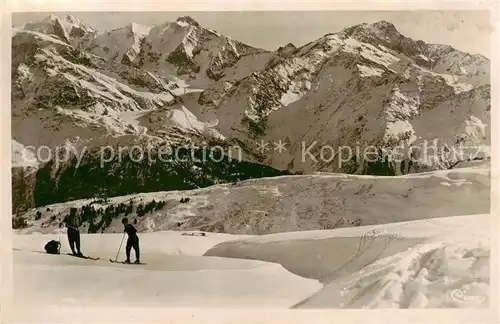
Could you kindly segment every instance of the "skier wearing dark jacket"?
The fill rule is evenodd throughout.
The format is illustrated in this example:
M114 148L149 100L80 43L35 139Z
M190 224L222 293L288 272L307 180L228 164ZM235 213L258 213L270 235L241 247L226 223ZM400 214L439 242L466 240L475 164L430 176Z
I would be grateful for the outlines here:
M82 257L83 255L80 250L80 235L79 228L82 224L82 219L77 213L72 211L69 215L65 217L63 221L67 228L67 234L70 247L73 255ZM76 245L76 251L74 250Z
M136 260L134 263L140 264L140 260L139 239L137 235L137 231L134 226L128 223L128 219L123 217L122 222L123 226L124 224L124 232L126 232L128 236L126 247L126 263L130 263L130 256L131 248L135 248L134 249Z

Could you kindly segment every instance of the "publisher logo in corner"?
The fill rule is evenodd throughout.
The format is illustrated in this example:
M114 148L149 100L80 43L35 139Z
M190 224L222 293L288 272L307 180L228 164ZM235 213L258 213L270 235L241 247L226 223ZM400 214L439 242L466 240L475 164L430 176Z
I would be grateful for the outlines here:
M473 304L477 305L481 304L486 300L486 296L483 294L470 292L467 288L463 288L461 289L456 289L451 291L451 298L455 301L459 303L466 304Z

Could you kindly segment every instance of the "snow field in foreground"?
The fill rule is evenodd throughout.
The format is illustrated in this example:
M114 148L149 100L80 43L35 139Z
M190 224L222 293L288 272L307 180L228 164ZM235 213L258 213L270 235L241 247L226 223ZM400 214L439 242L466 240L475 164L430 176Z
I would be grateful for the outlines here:
M61 255L48 255L43 252L43 245L51 239L57 239L58 234L40 235L14 235L14 309L57 307L96 307L103 306L116 307L123 306L146 307L231 307L288 308L321 288L321 284L317 281L299 277L285 270L281 265L259 261L230 259L214 257L200 257L208 248L222 241L236 238L236 236L209 233L204 237L182 235L178 232L140 233L141 258L146 265L129 265L109 263L108 257L115 258L122 234L81 234L82 252L87 255L98 256L101 260L94 261L75 258L65 254L69 249L64 232L61 238L62 244ZM22 320L38 320L38 316L32 317L35 312L16 312ZM118 260L124 260L124 245L122 247Z
M207 233L205 237L184 235L180 232L140 233L142 260L148 264L136 266L110 263L108 257L115 258L122 234L82 234L82 251L86 254L102 257L97 261L84 260L65 255L55 256L42 253L44 244L51 239L57 239L57 234L41 235L14 235L14 310L23 321L40 320L39 314L20 310L45 308L45 316L50 317L46 307L117 307L121 306L150 307L251 308L281 309L292 308L481 308L489 307L489 215L470 215L323 231L306 231L256 236ZM63 234L62 254L68 251L67 240ZM119 258L124 259L123 246Z
M261 260L279 263L291 272L301 276L320 280L326 287L293 307L300 308L450 308L488 307L490 271L490 215L469 215L351 228L323 231L308 231L276 234L223 242L208 251L204 255L227 257L234 257Z

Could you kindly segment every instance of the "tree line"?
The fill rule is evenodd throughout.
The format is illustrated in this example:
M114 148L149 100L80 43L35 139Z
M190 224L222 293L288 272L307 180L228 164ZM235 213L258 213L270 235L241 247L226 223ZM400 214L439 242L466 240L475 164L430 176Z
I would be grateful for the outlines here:
M154 199L146 203L141 202L135 206L134 200L132 199L127 203L123 203L113 204L103 207L96 208L95 205L102 202L99 200L95 200L79 208L71 207L69 213L66 217L80 216L82 223L88 223L88 233L96 233L99 231L104 231L111 223L113 219L125 217L131 215L135 212L138 217L141 217L149 213L163 209L166 202L162 200L157 201Z

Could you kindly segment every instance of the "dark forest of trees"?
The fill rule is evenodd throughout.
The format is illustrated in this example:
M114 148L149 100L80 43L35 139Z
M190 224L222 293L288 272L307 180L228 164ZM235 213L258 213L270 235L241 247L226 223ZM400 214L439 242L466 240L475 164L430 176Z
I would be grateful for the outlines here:
M157 162L150 163L147 158L139 162L133 161L128 154L122 156L121 161L111 161L101 166L100 154L87 154L77 168L77 157L59 169L55 169L54 163L49 162L37 171L33 194L34 205L37 207L55 203L94 197L96 192L104 190L108 196L117 196L143 192L149 192L175 190L186 190L206 187L217 183L232 182L256 178L284 175L291 174L286 171L280 171L265 165L232 159L215 154L213 159L206 159L202 162L202 150L193 152L195 159L191 158L191 150L187 148L179 150L180 159L164 162L166 158L161 161L153 154L151 159Z

